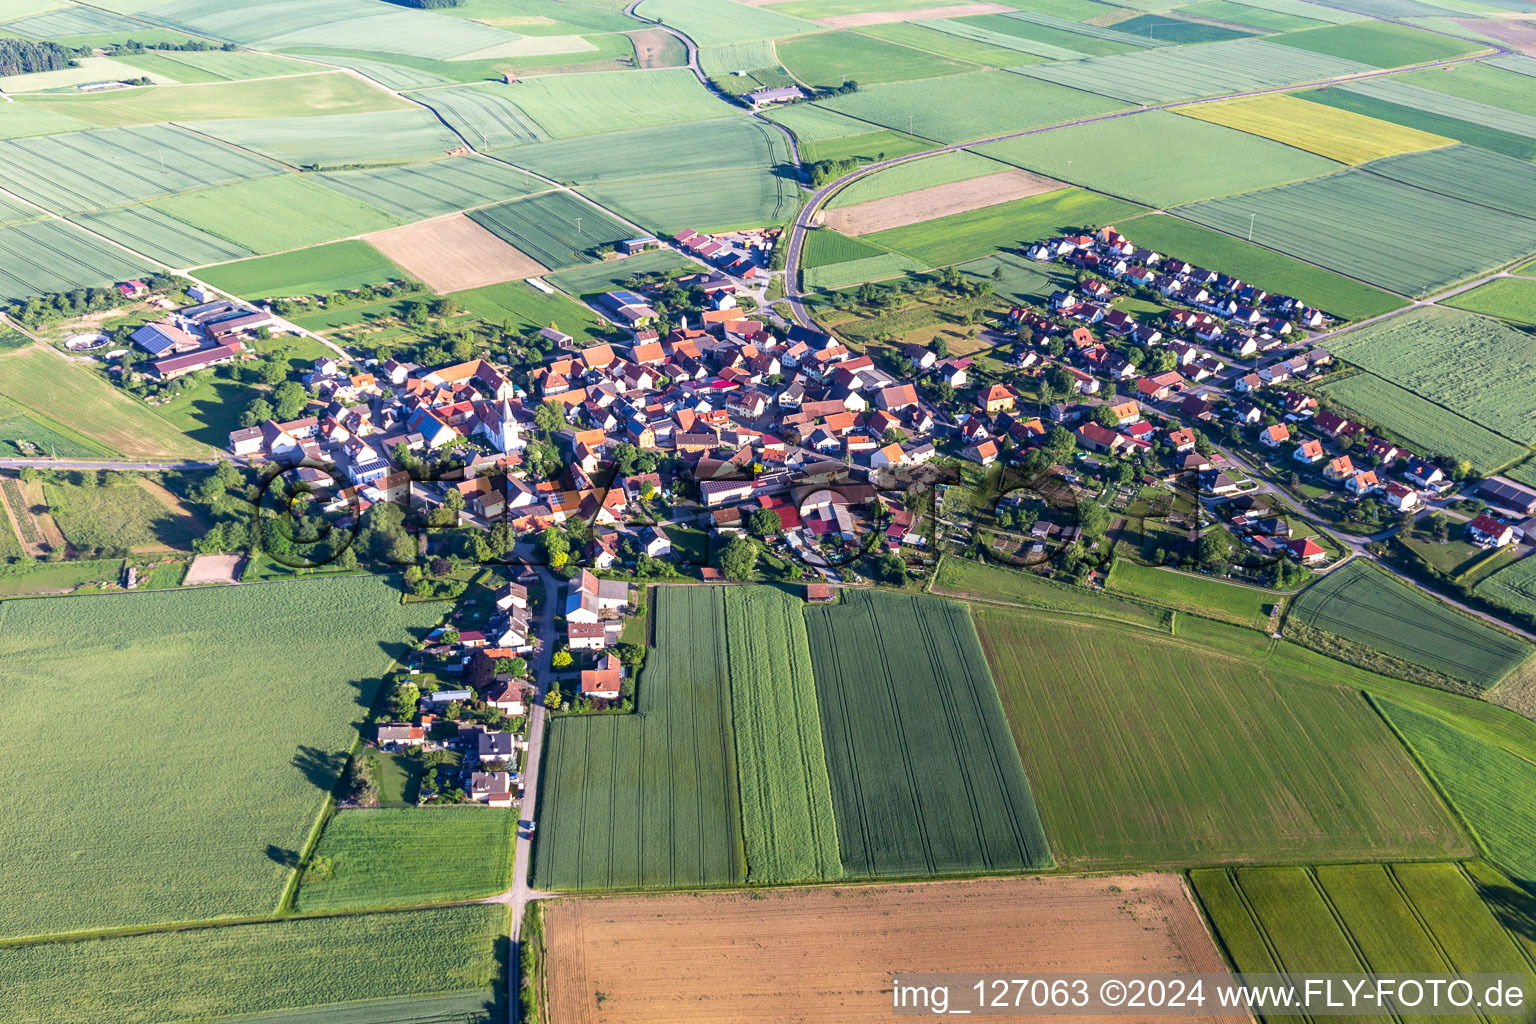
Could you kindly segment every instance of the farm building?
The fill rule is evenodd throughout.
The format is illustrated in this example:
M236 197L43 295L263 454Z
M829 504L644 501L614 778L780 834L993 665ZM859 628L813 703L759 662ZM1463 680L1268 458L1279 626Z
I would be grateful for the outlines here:
M747 99L755 106L794 101L805 99L805 94L798 86L784 86L779 87L760 89L747 94Z
M160 380L171 380L189 373L232 361L237 358L244 349L244 344L237 339L220 345L187 354L159 360L150 364L150 374Z

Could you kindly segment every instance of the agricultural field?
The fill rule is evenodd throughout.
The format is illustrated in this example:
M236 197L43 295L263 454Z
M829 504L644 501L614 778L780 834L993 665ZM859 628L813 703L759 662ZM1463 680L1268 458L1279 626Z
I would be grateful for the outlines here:
M1031 573L946 555L941 561L932 588L934 593L975 601L1014 603L1042 609L1108 619L1154 630L1166 634L1172 631L1173 615L1167 608L1090 592L1082 588L1060 584Z
M551 192L472 211L468 214L471 219L545 267L556 269L600 262L593 249L636 236L633 230L607 213L567 192Z
M1536 615L1536 559L1522 558L1477 584L1475 591L1477 595L1502 606L1530 615Z
M297 117L267 117L188 122L185 127L299 169L321 169L394 164L441 156L464 145L429 109L415 109L369 113L328 115L323 118Z
M747 864L747 881L766 883L832 880L842 877L837 831L802 602L783 591L765 587L741 588L724 589L725 633L713 639L726 645Z
M1059 864L1093 870L1121 865L1264 862L1465 855L1467 848L1453 821L1396 740L1358 692L1327 685L1329 661L1319 658L1298 665L1265 657L1268 641L1253 633L1180 615L1177 639L1076 618L1069 621L1022 609L975 606L974 615Z
M1118 224L1120 231L1138 245L1236 276L1271 291L1291 295L1332 315L1347 320L1367 319L1407 305L1400 297L1229 235L1165 214L1151 214Z
M1259 33L1242 29L1195 21L1171 15L1155 14L1145 14L1140 16L1115 23L1114 30L1132 34L1147 33L1148 38L1164 44L1192 44L1221 41L1252 36Z
M787 138L779 130L754 118L728 117L587 136L525 146L513 155L518 165L565 184L578 185L723 171L785 168L792 162Z
M1250 134L1165 111L1148 112L992 143L976 148L980 154L1125 199L1157 207L1167 207L1325 175L1339 168L1336 162ZM1102 152L1136 152L1135 161L1099 160L1090 155Z
M150 208L259 254L298 248L389 227L396 222L395 218L354 198L337 193L307 177L286 174L190 192L156 201Z
M1269 609L1283 603L1284 598L1276 593L1179 572L1142 565L1121 557L1114 562L1106 586L1107 590L1184 612L1268 632L1271 624Z
M1010 746L996 692L966 607L952 601L849 590L838 605L807 608L806 620L845 876L862 878L1026 870L1050 865L1051 855L1023 769Z
M1264 39L1249 38L1184 47L1167 47L1066 62L1026 66L1019 73L1063 86L1089 91L1129 103L1146 105L1319 81L1372 70L1369 64L1279 45Z
M88 57L79 61L76 67L0 77L0 89L11 95L27 95L41 93L49 90L73 88L79 85L105 79L141 77L144 73L139 69L108 57ZM164 76L147 75L157 84L163 84L172 80Z
M1528 449L1370 373L1359 373L1324 386L1323 391L1328 397L1359 416L1378 424L1420 450L1447 454L1458 460L1466 460L1478 476L1495 472L1530 454Z
M1489 856L1517 882L1536 883L1536 805L1531 798L1536 792L1536 764L1475 738L1434 717L1387 700L1377 700L1377 707L1402 737Z
M1178 215L1241 237L1251 229L1254 242L1406 295L1441 288L1536 250L1536 220L1508 215L1480 205L1400 183L1355 169L1322 178L1178 208Z
M668 888L737 885L747 879L731 703L720 639L724 632L723 594L717 588L661 588L651 613L657 646L649 652L636 688L636 713L557 718L550 723L541 779L541 819L533 860L533 882L540 889Z
M142 259L124 252L60 220L39 220L0 227L0 299L19 299L37 295L70 291L77 288L100 287L153 271L153 266Z
M280 254L218 265L198 271L200 278L216 288L251 300L319 294L406 279L405 272L364 241L348 240Z
M1072 60L1087 56L1106 56L1160 45L1154 34L1133 35L1115 28L1089 24L1088 20L1104 14L1096 5L1079 7L1076 11L1051 13L1035 6L1037 10L1023 10L959 19L960 24L986 28L1036 44L1028 51L1053 60Z
M123 473L112 473L105 486L97 486L94 481L79 486L69 482L49 482L43 488L50 513L72 548L79 552L111 553L137 548L171 548L188 551L192 542L206 533L208 525L179 505L174 508L161 499L168 493L148 480Z
M891 1017L888 976L893 971L973 972L989 969L1004 949L1011 969L1023 975L1069 963L1086 972L1220 972L1223 964L1177 874L1083 878L1017 878L888 886L824 887L725 893L559 900L544 905L548 1014L563 1024L595 1024L599 1021L682 1021L704 1006L715 1020L729 1016L876 1024ZM816 964L817 983L805 984L806 964ZM1195 1021L1234 1021L1211 1014Z
M277 173L278 168L251 155L244 154L175 126L157 125L141 127L109 129L0 141L0 187L46 208L64 213L104 208L149 199L201 187Z
M976 64L945 57L848 31L837 31L803 36L778 43L776 49L780 61L799 82L815 88L837 88L855 79L861 87L953 75L976 70Z
M1032 53L1038 45L1018 37L971 25L957 19L920 19L910 22L895 22L858 27L859 34L979 65L1006 69L1043 59Z
M454 293L453 297L464 310L498 326L510 324L511 330L518 333L533 333L552 324L579 341L595 340L605 335L608 329L594 312L561 294L550 295L539 291L523 281L510 281L503 283Z
M1453 145L1455 140L1339 109L1309 103L1288 94L1270 94L1180 107L1179 114L1245 131L1348 164L1358 164L1406 152Z
M1527 327L1536 326L1536 280L1512 277L1495 279L1445 301L1446 305L1494 317Z
M1523 73L1515 70L1496 66L1494 62L1472 62L1466 64L1418 71L1399 77L1397 81L1462 99L1503 108L1516 113L1529 113L1536 105L1536 78L1529 73L1529 64L1522 64L1527 70Z
M906 162L868 174L852 182L833 195L825 207L831 210L899 196L912 192L970 180L993 174L1003 169L996 163L967 150L958 150ZM818 111L820 107L798 106L779 113L776 118L793 111ZM790 124L791 129L800 134L795 125Z
M492 159L452 158L433 162L368 170L330 172L319 177L326 185L404 221L424 219L475 207L504 201L551 188L547 183L533 178L527 173Z
M111 386L104 379L81 364L67 361L50 349L36 345L0 355L0 394L46 425L52 415L68 410L69 432L125 456L162 457L198 457L206 455L207 449L192 441L146 407Z
M780 13L768 7L732 3L722 6L728 0L644 0L635 11L641 17L672 26L691 38L700 47L719 46L824 31L825 27L814 22Z
M252 250L178 219L147 203L90 213L76 214L74 220L93 231L102 234L135 251L173 267L189 267L246 258L255 254Z
M1536 159L1536 127L1531 128L1531 134L1519 134L1456 117L1433 113L1407 105L1350 92L1339 86L1307 91L1295 94L1299 98L1318 104L1438 135L1471 145L1523 159Z
M498 236L461 214L454 214L447 217L410 224L366 236L366 241L433 291L440 294L524 279L544 273L547 268L507 244Z
M1300 622L1483 689L1490 688L1529 659L1533 651L1529 644L1492 628L1357 560L1331 572L1296 598L1290 613Z
M1201 905L1238 971L1249 973L1289 972L1418 973L1529 971L1529 964L1521 956L1516 932L1499 923L1514 908L1499 897L1512 890L1507 881L1483 864L1420 863L1334 865L1195 870L1189 876Z
M31 136L82 131L91 128L89 124L51 111L18 102L0 104L0 140Z
M1023 247L1039 239L1090 225L1108 224L1130 217L1142 209L1136 205L1077 189L1065 189L867 235L867 241L936 266L958 263L1008 248Z
M244 51L162 51L157 53L124 58L125 62L137 67L143 67L146 60L156 60L173 77L180 81L236 81L287 75L313 74L318 69L309 64L274 55Z
M1025 170L1001 171L978 178L920 189L913 192L828 211L824 216L826 226L855 235L870 234L936 218L970 211L1066 188L1066 183Z
M809 232L806 236L800 266L808 270L843 262L883 255L886 251L874 245L829 229L817 229Z
M602 293L626 286L633 277L644 274L670 274L676 272L693 270L697 265L673 249L658 249L624 258L572 269L548 276L545 281L569 294L584 298L594 298Z
M1529 219L1536 218L1536 167L1528 162L1474 147L1457 146L1391 157L1371 163L1364 169L1373 174Z
M431 89L417 95L462 136L470 140L482 151L548 140L551 136L515 103L516 93L508 86L496 84L480 83Z
M1385 68L1400 67L1447 59L1489 49L1477 44L1397 23L1368 21L1300 30L1275 37L1274 42L1308 51Z
M102 942L54 943L10 948L0 960L0 1012L7 1020L32 1024L76 1024L85 1018L103 1024L188 1024L218 1016L288 1011L277 1018L293 1024L360 1024L441 1021L487 1024L496 1019L505 958L508 909L489 905L271 922L240 926L118 937Z
M1296 10L1284 10L1282 4L1251 5L1231 0L1203 0L1197 3L1179 8L1184 15L1212 19L1225 23L1281 32L1296 29L1319 27L1329 14L1348 20L1351 16L1346 13L1299 3L1292 5Z
M8 910L0 910L0 935L10 936L269 912L278 904L296 857L331 791L361 716L393 658L437 619L442 610L428 604L400 604L396 590L379 578L349 578L242 587L0 602L1 676L18 709L0 727L5 746L17 756L9 780L18 798L0 812L0 832L18 869ZM73 789L58 786L53 755L62 745L85 744L96 767L90 813L80 813ZM198 729L143 696L171 686L199 708ZM91 704L91 717L54 715L58 701Z
M26 102L106 129L166 122L183 122L284 115L307 117L407 110L408 104L364 83L352 75L295 65L303 74L245 82L229 82L117 91L85 95L35 96Z
M299 913L473 899L500 893L511 886L512 861L518 811L511 809L475 807L412 807L393 809L342 810L335 813L325 827L313 857L330 865L329 878L301 880L295 906Z
M1121 101L1000 71L986 71L923 81L876 86L843 96L817 102L820 106L898 131L949 144L1107 113L1127 106ZM986 103L977 102L977 96L989 97Z
M864 283L895 278L930 269L926 262L895 253L889 253L805 270L802 274L802 287L808 290L821 291L831 291Z
M1337 88L1347 93L1408 107L1444 117L1467 121L1484 127L1536 139L1536 115L1513 110L1475 98L1460 97L1412 83L1406 76L1391 76L1347 83Z
M595 201L658 235L669 235L688 228L709 232L778 225L789 221L799 208L802 190L790 174L759 169L705 174L680 175L659 179L643 179L609 183L583 188Z
M1331 339L1331 350L1338 356L1514 440L1527 444L1536 442L1536 425L1531 421L1536 405L1536 353L1531 352L1528 335L1495 320L1444 307L1428 307Z
M0 398L0 441L7 447L3 449L7 455L26 456L42 452L54 457L71 458L87 458L115 455L114 451L105 445L90 440L41 413L23 407L7 399ZM19 348L32 344L30 340L20 336Z

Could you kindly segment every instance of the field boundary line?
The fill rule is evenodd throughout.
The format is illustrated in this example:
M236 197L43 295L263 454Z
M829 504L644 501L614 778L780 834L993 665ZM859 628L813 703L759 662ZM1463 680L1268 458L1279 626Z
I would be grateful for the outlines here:
M1393 722L1380 702L1386 700L1413 713L1423 715L1432 719L1439 725L1475 739L1471 735L1435 715L1396 701L1380 697L1364 690L1360 691L1379 718L1383 721L1406 752L1420 773L1474 846L1474 855L1495 864L1481 835L1452 800L1435 773L1431 771L1419 752ZM1503 746L1479 740L1496 749L1517 757Z
M1143 629L1160 636L1177 636L1170 630L1166 631L1149 626L1088 611L1050 608L1046 606L974 596L970 593L939 588L934 581L929 588L929 594L969 603L1025 609L1031 611L1074 616ZM1164 606L1147 604L1143 606L1161 611L1174 611ZM1116 595L1116 599L1123 599L1133 603L1141 604L1133 598L1126 598Z

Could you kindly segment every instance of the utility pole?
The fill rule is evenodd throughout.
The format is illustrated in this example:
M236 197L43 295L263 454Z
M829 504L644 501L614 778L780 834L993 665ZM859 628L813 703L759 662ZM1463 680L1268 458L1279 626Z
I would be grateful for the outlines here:
M1250 229L1248 235L1248 241L1252 242L1253 237L1254 225L1256 218L1256 213L1250 215Z
M579 237L582 235L582 230L581 225L582 221L582 217L578 216L576 219L576 224Z

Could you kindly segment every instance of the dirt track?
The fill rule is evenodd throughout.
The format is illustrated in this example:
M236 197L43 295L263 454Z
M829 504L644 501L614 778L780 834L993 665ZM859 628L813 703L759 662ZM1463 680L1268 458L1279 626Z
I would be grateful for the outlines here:
M867 234L1027 197L1067 187L1065 183L1021 169L1010 170L826 211L825 226L849 235Z
M461 214L454 215L391 229L366 236L367 241L438 294L443 294L535 276L546 272L546 268Z
M560 900L545 904L549 1017L552 1024L649 1024L830 1021L846 1024L885 1022L891 1018L890 974L895 971L1121 972L1218 972L1225 968L1178 875L1146 875L1103 878L1017 878L966 882ZM1127 1022L1124 1018L1055 1018Z

